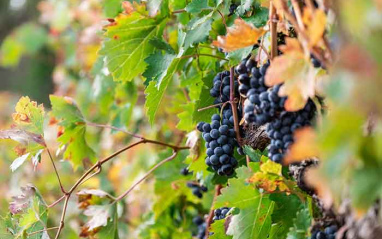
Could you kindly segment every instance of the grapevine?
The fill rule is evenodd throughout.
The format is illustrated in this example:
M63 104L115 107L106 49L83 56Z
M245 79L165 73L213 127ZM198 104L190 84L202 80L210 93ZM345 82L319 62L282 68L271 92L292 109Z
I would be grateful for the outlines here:
M262 239L374 239L382 236L381 203L382 141L381 118L382 60L380 50L382 26L376 22L382 15L381 1L338 0L204 1L197 0L177 1L36 0L28 2L7 0L0 7L1 13L11 12L26 18L6 27L7 21L2 21L5 37L0 37L0 74L6 83L0 93L1 184L4 193L0 198L2 208L0 218L0 238L97 238ZM9 85L24 72L29 74L16 90ZM38 79L45 79L55 86L48 89ZM30 17L24 9L32 5L35 12Z

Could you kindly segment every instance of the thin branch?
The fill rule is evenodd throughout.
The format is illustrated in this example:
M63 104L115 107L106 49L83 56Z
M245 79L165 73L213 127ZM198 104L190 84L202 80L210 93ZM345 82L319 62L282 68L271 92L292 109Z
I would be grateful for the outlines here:
M129 132L129 131L119 128L109 125L100 124L91 122L86 122L87 125L90 126L104 128L112 129L118 131L125 133L135 138L141 139L145 138L143 136Z
M66 194L66 192L63 186L58 172L52 156L49 149L47 148L49 147L46 147L48 154L52 164L57 178L62 192L64 194Z
M249 156L247 154L246 156L246 163L248 168L250 169L249 165L251 161Z
M47 228L40 230L29 233L28 232L28 237L32 235L47 231L52 230L59 229L59 227L50 227L52 228Z
M218 184L215 188L215 193L211 207L209 214L206 220L206 231L205 238L208 238L209 236L209 228L212 222L214 213L214 205L217 198L221 193L222 185Z
M126 196L137 186L147 178L151 173L164 164L172 160L177 156L178 152L179 151L174 151L174 153L169 157L163 160L157 164L147 172L136 182L127 190L119 196L117 197L113 203L115 203L119 201Z
M240 146L242 142L242 140L240 134L239 126L239 122L237 110L237 105L235 100L234 81L234 67L231 67L230 72L230 102L233 114L234 122L234 128L236 135L237 140L239 144Z
M65 195L62 196L57 200L51 204L46 207L50 208L53 207L63 200L65 197Z
M178 13L183 13L187 11L184 9L177 9L179 10L175 10L171 13L177 14Z
M68 204L71 194L69 193L65 195L65 199L60 220L60 224L58 230L56 234L55 239L59 239L58 238L61 232L64 227L64 221L67 209Z

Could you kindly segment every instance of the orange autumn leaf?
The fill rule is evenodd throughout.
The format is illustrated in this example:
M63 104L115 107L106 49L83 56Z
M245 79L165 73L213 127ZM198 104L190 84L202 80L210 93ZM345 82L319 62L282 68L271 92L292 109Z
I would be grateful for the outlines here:
M272 63L268 69L265 78L265 83L269 86L273 86L279 84L284 83L280 89L279 95L288 97L284 106L287 111L297 111L303 108L310 97L314 97L315 93L316 72L308 57L305 55L301 46L297 39L287 38L286 41L286 45L280 47L280 49L284 54L277 57L272 61Z
M312 47L317 45L322 38L325 30L327 19L326 20L326 15L324 11L320 9L316 9L313 13L310 8L306 7L304 10L303 17L303 21L307 28L307 35L309 39L309 46Z
M227 29L227 32L226 36L218 36L218 39L215 41L213 41L213 45L223 49L224 52L229 52L233 51L253 45L257 42L258 38L263 35L265 31L261 28L259 29L239 18L234 21L234 26Z
M289 150L287 154L284 159L286 164L289 164L294 162L298 162L304 160L308 158L317 157L319 154L319 149L317 143L317 138L316 134L312 128L308 127L297 130L294 134L295 141L289 149Z

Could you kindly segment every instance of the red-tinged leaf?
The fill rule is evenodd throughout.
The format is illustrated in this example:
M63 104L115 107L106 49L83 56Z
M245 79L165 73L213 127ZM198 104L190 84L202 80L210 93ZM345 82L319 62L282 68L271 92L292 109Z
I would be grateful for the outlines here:
M319 148L316 141L316 135L313 129L309 127L308 127L297 130L294 134L295 141L290 148L287 155L285 157L285 163L288 164L295 162L297 162L310 158L319 156Z
M213 45L222 48L226 52L230 52L256 44L259 37L261 36L266 32L262 28L258 29L252 25L239 18L235 20L235 25L227 29L227 32L226 36L218 36L217 40L213 42Z
M13 214L17 214L21 213L30 206L33 202L33 198L36 194L37 190L35 186L28 184L27 186L23 187L21 187L21 195L15 196L12 197L13 201L11 202L10 203L9 208L11 213Z
M10 139L18 142L24 145L26 145L30 142L34 142L39 144L45 147L46 145L43 137L40 135L26 131L17 129L11 129L7 130L0 130L0 139Z

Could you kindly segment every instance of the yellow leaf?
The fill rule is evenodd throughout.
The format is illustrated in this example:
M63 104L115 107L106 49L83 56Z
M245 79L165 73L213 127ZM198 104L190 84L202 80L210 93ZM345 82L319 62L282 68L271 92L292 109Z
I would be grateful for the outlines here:
M282 168L281 164L276 163L270 160L268 160L268 161L260 166L260 170L265 173L270 173L274 174L281 175L282 169Z
M287 155L286 155L284 159L286 164L287 164L304 160L308 158L316 157L319 156L319 148L316 141L317 141L316 136L316 135L313 129L309 127L308 127L297 130L294 134L295 141L290 148Z
M275 58L268 69L265 78L265 83L269 86L271 86L284 83L279 92L280 97L287 96L288 98L285 104L286 111L296 111L302 109L305 105L309 97L314 97L315 91L316 72L308 57L306 57L301 46L296 39L287 39L285 46L279 48L285 53Z
M247 23L243 20L239 18L234 21L234 26L227 29L227 33L226 36L218 36L217 40L213 42L213 45L223 49L223 51L228 52L234 51L243 48L253 45L257 42L258 38L263 35L265 31L262 28L258 29L251 24Z

